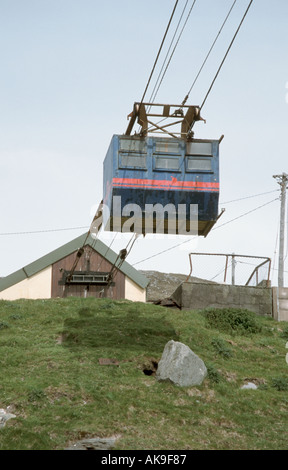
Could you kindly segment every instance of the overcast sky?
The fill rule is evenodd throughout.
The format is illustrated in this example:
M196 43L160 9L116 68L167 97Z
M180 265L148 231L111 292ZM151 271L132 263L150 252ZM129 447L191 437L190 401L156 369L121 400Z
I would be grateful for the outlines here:
M174 6L175 0L121 0L0 0L0 41L1 45L0 104L0 187L1 194L0 245L0 277L9 274L82 234L89 227L96 207L102 198L102 166L112 135L124 133L134 101L140 101ZM273 261L274 284L277 283L277 242L280 210L279 187L273 175L288 172L288 34L288 2L284 0L254 0L250 10L203 109L206 124L199 122L194 127L195 137L216 139L225 134L220 149L220 208L226 211L207 238L193 238L174 249L184 238L138 238L127 260L137 268L189 274L189 252L232 253L271 257ZM189 89L232 4L233 0L197 0L158 93L156 101L166 103L181 103ZM188 104L201 104L249 2L245 0L238 0L190 96ZM171 27L171 38L187 0L180 0ZM111 247L117 252L126 245L127 238L119 234ZM110 245L110 234L101 234L101 240ZM159 60L160 66L165 56L165 48ZM193 2L187 4L186 15Z

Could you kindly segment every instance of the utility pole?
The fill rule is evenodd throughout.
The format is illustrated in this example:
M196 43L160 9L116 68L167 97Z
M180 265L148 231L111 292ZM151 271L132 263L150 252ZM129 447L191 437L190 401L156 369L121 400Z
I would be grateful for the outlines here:
M284 173L281 175L275 175L273 176L277 181L281 188L281 197L280 220L280 224L279 247L279 255L278 276L278 287L284 287L284 254L285 232L285 224L286 202L286 193L288 178L288 174Z
M232 253L232 273L231 271L232 277L232 285L235 285L235 272L236 268L235 253Z

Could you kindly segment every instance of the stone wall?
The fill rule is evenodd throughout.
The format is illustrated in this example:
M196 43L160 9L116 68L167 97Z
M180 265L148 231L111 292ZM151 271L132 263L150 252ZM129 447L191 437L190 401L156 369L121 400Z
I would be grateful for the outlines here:
M260 315L268 315L273 316L272 288L267 288L213 284L207 284L184 282L179 286L171 296L174 301L184 309L203 309L208 307L223 308L238 308L250 310Z

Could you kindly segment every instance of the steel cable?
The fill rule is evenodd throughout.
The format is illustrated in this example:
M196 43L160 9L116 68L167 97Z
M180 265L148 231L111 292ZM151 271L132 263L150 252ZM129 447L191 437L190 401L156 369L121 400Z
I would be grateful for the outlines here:
M179 0L176 0L170 19L168 24L163 38L161 44L151 72L145 89L142 97L140 105L142 104L148 88L155 69L157 63L162 49L167 35L169 29Z

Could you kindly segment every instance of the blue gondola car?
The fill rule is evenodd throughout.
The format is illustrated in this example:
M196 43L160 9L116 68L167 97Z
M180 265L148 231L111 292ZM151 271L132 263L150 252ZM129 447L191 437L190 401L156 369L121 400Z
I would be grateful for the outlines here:
M114 135L104 161L104 175L103 202L108 210L104 224L105 230L143 233L166 233L207 235L217 220L218 214L219 184L219 141L194 139L190 141L175 138L129 136L123 135ZM167 210L160 212L153 211L153 219L151 223L151 208L155 209L157 203ZM176 231L172 228L176 219ZM184 225L182 220L185 206Z
M218 218L219 180L219 145L221 140L207 140L195 139L192 129L195 122L202 119L199 106L144 103L134 103L134 105L125 135L114 135L104 161L103 220L104 229L111 231L142 233L195 234L206 236ZM130 136L136 120L141 129L137 134ZM170 129L181 124L180 133ZM154 137L153 133L161 133L167 137ZM154 119L162 119L156 123Z

